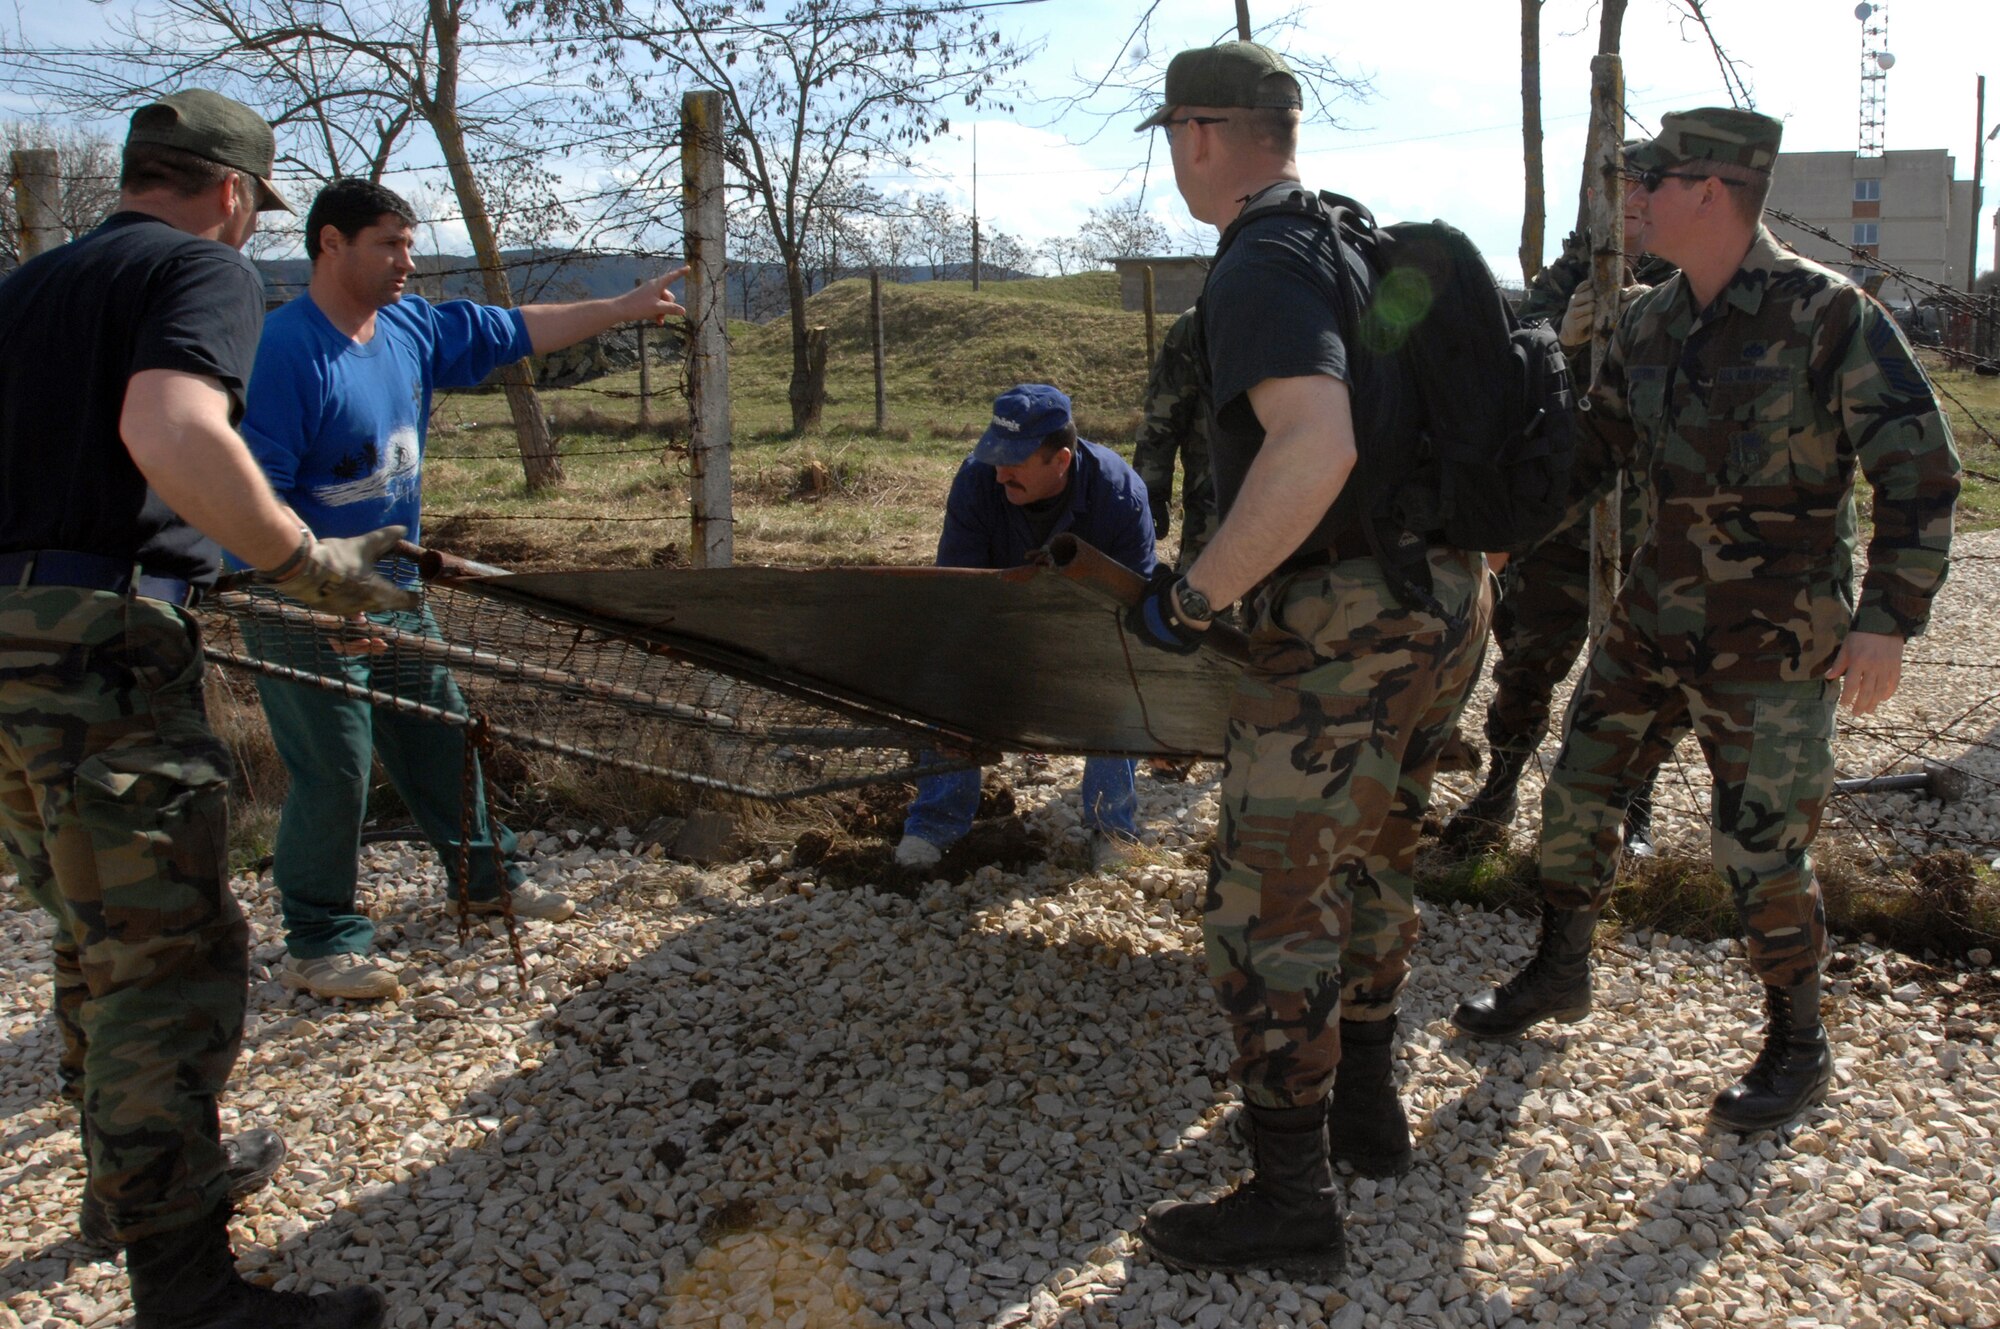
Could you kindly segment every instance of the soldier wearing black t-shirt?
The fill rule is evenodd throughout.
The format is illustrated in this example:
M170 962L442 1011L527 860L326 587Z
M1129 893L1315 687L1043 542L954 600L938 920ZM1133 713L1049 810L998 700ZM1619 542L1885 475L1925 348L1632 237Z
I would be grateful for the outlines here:
M1225 232L1200 304L1213 420L1211 455L1222 525L1183 579L1158 575L1131 621L1155 646L1192 650L1215 608L1250 597L1253 655L1231 706L1219 833L1203 921L1210 977L1235 1039L1234 1067L1255 1139L1256 1175L1218 1200L1166 1205L1147 1215L1138 1236L1155 1255L1178 1267L1215 1270L1274 1269L1308 1282L1328 1281L1344 1267L1345 1245L1331 1158L1378 1176L1409 1168L1413 1147L1392 1074L1396 1004L1418 929L1411 871L1434 768L1477 670L1490 607L1481 555L1410 540L1391 578L1369 536L1378 478L1416 445L1402 368L1353 344L1341 314L1341 270L1366 299L1374 280L1363 258L1314 218L1280 210L1232 224L1277 191L1297 190L1298 84L1280 57L1242 41L1179 53L1168 67L1165 106L1141 126L1167 130L1177 184L1193 215Z
M227 753L205 724L201 656L187 604L216 577L218 540L297 600L338 615L408 603L411 597L373 574L373 563L402 533L392 528L352 541L315 541L274 497L235 430L262 318L262 282L240 253L260 211L287 206L270 186L273 134L250 109L213 93L187 90L138 110L125 149L118 211L88 236L26 263L0 287L0 835L24 891L55 918L55 996L64 1094L80 1106L89 1183L83 1226L125 1246L138 1329L339 1329L380 1326L387 1306L372 1288L311 1297L256 1288L237 1276L226 1230L228 1192L267 1179L283 1148L267 1131L233 1177L215 1105L241 1043L247 983L247 924L227 886Z

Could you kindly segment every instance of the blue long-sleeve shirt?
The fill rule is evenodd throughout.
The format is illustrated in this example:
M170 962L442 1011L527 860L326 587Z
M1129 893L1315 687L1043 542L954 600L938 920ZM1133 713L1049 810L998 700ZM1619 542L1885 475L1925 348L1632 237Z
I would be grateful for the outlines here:
M354 536L390 523L407 526L410 540L420 539L421 467L433 389L477 385L496 367L528 355L532 344L521 312L459 300L435 305L410 295L377 311L374 338L359 344L336 329L307 294L268 315L249 386L241 433L277 493L321 537Z
M1149 576L1155 565L1154 540L1146 486L1132 467L1113 451L1081 439L1072 455L1073 479L1067 490L1069 504L1049 533L1050 537L1067 531L1140 574ZM1004 568L1019 566L1036 544L1027 514L1007 498L993 466L968 459L960 468L951 488L936 558L939 567Z

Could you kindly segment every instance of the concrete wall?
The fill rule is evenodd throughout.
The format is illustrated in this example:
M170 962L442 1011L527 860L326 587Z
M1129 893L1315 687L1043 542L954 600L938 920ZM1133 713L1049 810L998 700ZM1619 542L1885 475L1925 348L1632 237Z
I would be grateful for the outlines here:
M1119 272L1122 308L1131 312L1144 309L1144 269L1150 265L1154 271L1156 315L1169 321L1194 305L1200 294L1209 264L1208 256L1155 256L1113 260L1113 266Z
M1851 241L1856 222L1875 222L1877 229L1876 257L1915 276L1962 289L1965 283L1964 267L1971 224L1969 182L1954 182L1954 158L1942 149L1891 151L1879 158L1861 158L1852 152L1781 153L1774 174L1770 205L1830 231L1839 241ZM1773 232L1799 251L1844 273L1861 264L1844 248L1774 220ZM1921 286L1910 291L1893 275L1885 282L1881 294L1890 304L1906 306L1927 293ZM1880 200L1856 200L1856 180L1879 180Z

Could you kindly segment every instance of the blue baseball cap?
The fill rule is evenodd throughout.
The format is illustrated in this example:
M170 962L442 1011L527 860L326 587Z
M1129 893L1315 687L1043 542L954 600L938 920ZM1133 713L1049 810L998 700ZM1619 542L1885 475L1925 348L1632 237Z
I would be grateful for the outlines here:
M971 460L995 466L1014 466L1025 462L1041 445L1046 437L1071 424L1071 401L1060 389L1044 384L1022 384L1007 390L995 400L992 420L972 451Z

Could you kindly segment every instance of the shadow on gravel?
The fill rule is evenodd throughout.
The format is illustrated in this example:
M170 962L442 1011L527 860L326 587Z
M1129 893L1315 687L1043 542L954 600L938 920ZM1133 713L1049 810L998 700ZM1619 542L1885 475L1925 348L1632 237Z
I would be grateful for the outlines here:
M1153 1202L1211 1171L1188 1169L1173 1141L1216 1111L1223 1094L1214 1033L1163 1034L1166 1018L1209 999L1194 953L1132 954L1085 933L1058 940L971 917L1042 891L1000 886L967 910L873 890L743 899L690 894L670 904L682 926L655 949L602 972L516 1043L528 1061L447 1102L452 1118L484 1129L473 1146L424 1151L415 1137L381 1173L319 1183L351 1192L348 1204L246 1261L246 1272L284 1288L377 1281L392 1295L394 1326L653 1325L694 1304L778 1325L805 1309L812 1324L944 1323L1026 1307L1039 1285L1089 1267ZM1156 1080L1168 1085L1167 1109L1120 1128L1092 1111ZM314 1145L303 1121L288 1130L298 1164L313 1165ZM423 1023L424 1038L450 1038L461 1019L443 1013ZM272 1193L299 1203L308 1189L282 1173ZM504 973L504 946L492 943L490 972ZM842 936L822 931L837 912Z

